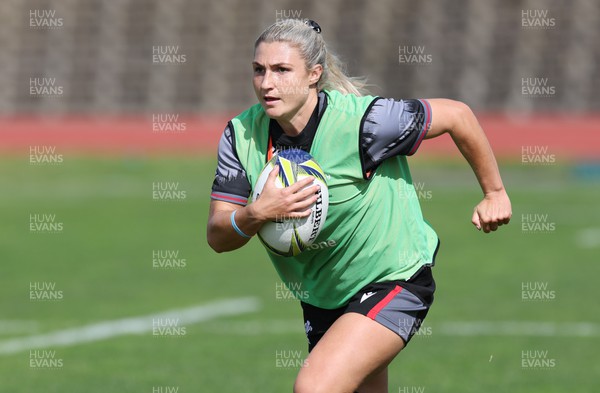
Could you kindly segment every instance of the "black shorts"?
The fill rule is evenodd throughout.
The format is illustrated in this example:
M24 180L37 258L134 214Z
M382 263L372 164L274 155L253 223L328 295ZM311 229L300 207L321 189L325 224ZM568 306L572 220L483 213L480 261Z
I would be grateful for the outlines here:
M332 310L319 308L306 303L301 302L303 310L306 334L308 339L310 352L333 323L343 314L353 312L364 315L388 328L400 336L407 344L420 327L433 301L433 296L435 289L435 282L432 275L431 267L425 266L408 280L389 281L370 284L364 287L350 299L346 306Z

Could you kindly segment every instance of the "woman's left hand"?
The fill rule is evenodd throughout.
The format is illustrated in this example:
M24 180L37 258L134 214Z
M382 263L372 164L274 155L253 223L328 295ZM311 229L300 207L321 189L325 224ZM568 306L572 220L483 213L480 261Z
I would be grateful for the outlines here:
M472 218L472 223L476 226L478 230L482 230L486 233L497 230L499 226L509 223L512 214L511 203L506 191L504 190L493 192L486 194L483 200L474 208L474 212Z

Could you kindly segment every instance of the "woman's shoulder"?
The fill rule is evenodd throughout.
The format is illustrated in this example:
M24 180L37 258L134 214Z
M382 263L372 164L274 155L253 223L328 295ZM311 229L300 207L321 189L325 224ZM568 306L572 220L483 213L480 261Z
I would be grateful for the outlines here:
M353 94L344 94L336 90L325 90L328 100L328 107L330 107L347 112L357 112L364 113L371 105L376 100L380 97L370 95L360 96Z
M240 121L244 121L249 119L253 119L257 117L257 116L264 115L264 110L261 105L258 103L254 105L253 105L232 118L232 121L236 119Z

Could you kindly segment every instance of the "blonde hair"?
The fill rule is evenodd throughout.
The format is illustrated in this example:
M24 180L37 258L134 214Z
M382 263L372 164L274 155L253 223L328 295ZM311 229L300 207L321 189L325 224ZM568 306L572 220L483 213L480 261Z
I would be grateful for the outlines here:
M261 42L287 42L296 47L305 61L306 69L310 69L319 63L323 68L323 72L317 84L317 90L336 90L343 94L352 94L361 96L368 93L365 79L358 77L349 77L345 72L345 66L335 54L329 51L321 34L318 25L312 21L296 19L284 19L269 26L257 39L254 46L255 50Z

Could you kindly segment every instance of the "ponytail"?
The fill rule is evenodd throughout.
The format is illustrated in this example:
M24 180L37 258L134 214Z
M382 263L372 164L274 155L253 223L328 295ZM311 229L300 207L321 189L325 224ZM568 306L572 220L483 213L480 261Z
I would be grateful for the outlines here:
M353 94L357 96L361 96L368 93L366 86L366 82L365 78L359 77L351 77L347 76L344 65L337 56L329 51L327 51L325 60L324 71L318 83L318 91L325 90L336 90L345 95L348 94Z

